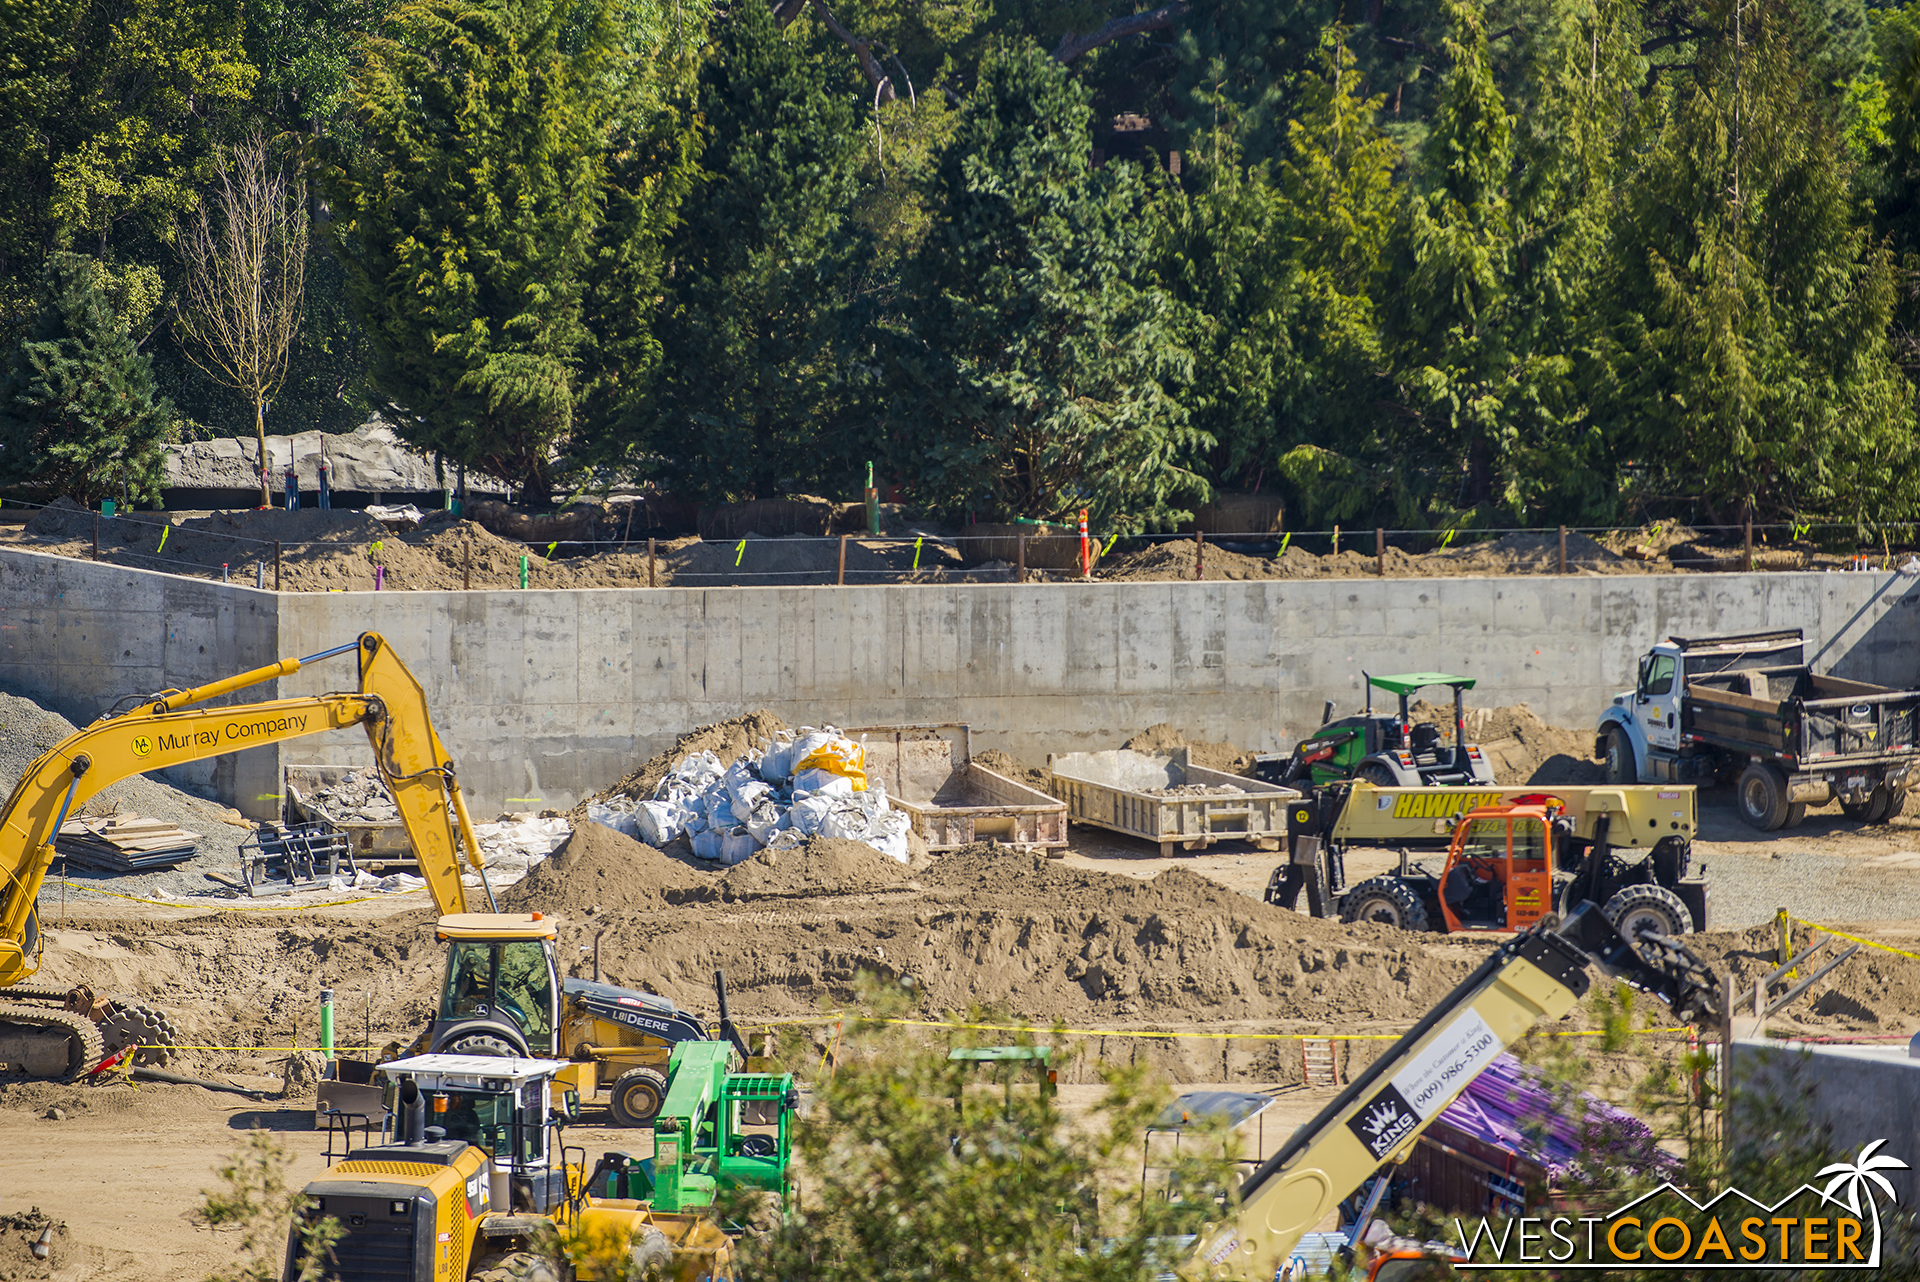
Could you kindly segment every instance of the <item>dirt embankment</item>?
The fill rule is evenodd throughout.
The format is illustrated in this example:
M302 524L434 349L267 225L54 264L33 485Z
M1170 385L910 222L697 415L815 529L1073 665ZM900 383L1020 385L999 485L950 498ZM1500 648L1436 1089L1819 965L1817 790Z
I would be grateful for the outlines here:
M1466 718L1467 742L1482 747L1500 784L1597 785L1605 783L1604 764L1592 755L1595 741L1593 732L1550 726L1525 704L1488 708L1468 708ZM1452 703L1436 704L1416 699L1408 708L1415 721L1443 726L1443 743L1452 744Z

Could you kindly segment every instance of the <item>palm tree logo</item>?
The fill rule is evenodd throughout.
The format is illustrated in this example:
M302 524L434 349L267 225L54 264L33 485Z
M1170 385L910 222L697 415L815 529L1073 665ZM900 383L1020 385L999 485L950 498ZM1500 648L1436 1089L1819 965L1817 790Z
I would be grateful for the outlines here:
M1820 1195L1823 1201L1846 1208L1855 1218L1864 1218L1870 1212L1873 1226L1873 1246L1870 1262L1876 1266L1880 1258L1881 1234L1875 1188L1884 1193L1890 1204L1898 1201L1893 1185L1879 1172L1891 1170L1910 1170L1909 1164L1897 1158L1877 1153L1887 1141L1883 1138L1866 1145L1854 1163L1836 1163L1819 1170L1815 1179L1832 1177Z

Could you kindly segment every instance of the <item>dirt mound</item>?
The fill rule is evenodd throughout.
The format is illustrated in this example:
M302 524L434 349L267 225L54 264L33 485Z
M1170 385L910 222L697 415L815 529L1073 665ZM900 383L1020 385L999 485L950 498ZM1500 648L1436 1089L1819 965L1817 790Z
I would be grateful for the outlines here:
M1044 768L1031 767L1003 751L995 748L972 754L972 762L1043 793L1050 793L1051 772Z
M1488 542L1456 547L1421 558L1430 574L1547 574L1559 571L1559 539L1557 533L1531 533L1513 532ZM1646 566L1629 561L1589 536L1569 532L1566 542L1568 571L1587 570L1604 573L1643 573Z
M1467 712L1467 742L1479 745L1490 760L1498 783L1580 786L1605 784L1604 764L1593 757L1594 732L1549 726L1524 703L1493 708L1469 708ZM1452 706L1414 700L1409 709L1415 721L1444 726L1443 743L1452 744Z
M719 879L724 887L724 898L739 900L850 894L897 885L913 876L908 867L861 842L816 836L796 849L783 851L765 850L729 870Z
M712 751L725 766L754 748L772 739L776 732L789 728L776 715L763 709L723 721L704 725L679 736L672 748L658 754L610 788L598 794L596 799L617 796L650 799L660 781L687 755Z
M683 542L666 561L674 586L777 586L832 585L839 579L839 538L800 535L770 538L748 533L741 538ZM940 581L962 568L962 557L952 542L929 538L922 542L896 537L886 542L852 539L846 544L846 584Z
M66 496L58 497L27 521L23 528L27 533L42 536L58 536L68 538L91 537L94 516L92 512Z
M1371 550L1351 548L1320 556L1297 546L1262 554L1234 550L1209 542L1202 552L1192 540L1158 544L1112 557L1097 573L1099 577L1124 581L1235 580L1292 579L1324 577L1377 577L1381 562ZM1406 578L1506 574L1545 574L1558 572L1558 534L1544 533L1512 533L1492 540L1417 555L1390 545L1383 555L1387 577ZM1622 556L1601 543L1584 535L1568 534L1568 572L1641 573L1673 567L1648 565ZM1203 575L1195 575L1197 553Z
M1829 1035L1882 1032L1904 1033L1920 1019L1920 961L1876 949L1862 951L1817 983L1808 995L1768 1023ZM1738 932L1716 932L1690 937L1687 944L1719 974L1730 974L1738 987L1747 989L1776 968L1776 939L1772 925ZM1917 943L1910 923L1900 927L1875 924L1838 926L1913 953ZM1816 966L1846 946L1846 940L1837 939L1811 962ZM1810 941L1808 930L1795 927L1796 950L1804 950Z
M520 912L532 911L577 917L593 912L649 912L665 906L715 897L712 887L713 878L619 832L599 824L582 822L554 854L534 867L526 877L501 895L503 909Z
M1255 754L1232 745L1191 739L1167 723L1158 723L1123 743L1123 748L1147 754L1168 755L1182 748L1188 749L1193 764L1204 768L1242 775L1252 766Z

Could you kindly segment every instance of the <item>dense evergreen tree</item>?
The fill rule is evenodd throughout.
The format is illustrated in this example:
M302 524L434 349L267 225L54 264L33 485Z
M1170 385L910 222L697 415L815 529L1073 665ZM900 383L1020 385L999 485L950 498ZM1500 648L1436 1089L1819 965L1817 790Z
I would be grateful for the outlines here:
M848 95L829 92L819 62L795 35L783 34L766 8L749 4L716 21L714 47L700 74L699 108L706 134L698 176L670 245L671 281L658 332L662 346L661 372L653 392L634 407L632 424L657 476L679 492L704 498L766 496L810 487L848 453L825 431L845 383L835 351L851 267L861 247L849 227L865 138Z
M55 252L43 272L43 301L26 336L14 347L0 391L0 481L52 497L65 494L90 507L103 498L158 499L164 446L169 436L172 408L156 391L149 364L108 301L97 264L83 255Z
M889 336L887 430L895 466L920 475L926 500L950 511L1065 520L1084 507L1107 529L1141 528L1168 521L1206 492L1190 465L1211 441L1193 427L1175 391L1191 369L1164 294L1139 282L1146 191L1137 167L1090 167L1088 94L1064 68L1030 45L990 54L934 181L934 228L909 270L903 323Z

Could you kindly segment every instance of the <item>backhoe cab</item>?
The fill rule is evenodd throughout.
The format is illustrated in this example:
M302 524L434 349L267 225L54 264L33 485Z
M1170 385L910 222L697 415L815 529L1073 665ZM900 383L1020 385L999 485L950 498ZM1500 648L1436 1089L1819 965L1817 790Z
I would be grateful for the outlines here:
M1363 673L1367 700L1363 713L1332 721L1333 703L1327 703L1321 728L1299 742L1290 755L1258 758L1254 777L1285 786L1312 786L1360 778L1381 787L1410 787L1428 785L1493 785L1493 769L1478 747L1465 742L1463 692L1477 684L1473 678L1428 672L1380 676ZM1417 690L1438 686L1453 690L1453 745L1446 746L1441 728L1429 723L1413 724L1409 700ZM1376 687L1398 697L1398 714L1373 710L1373 691Z

